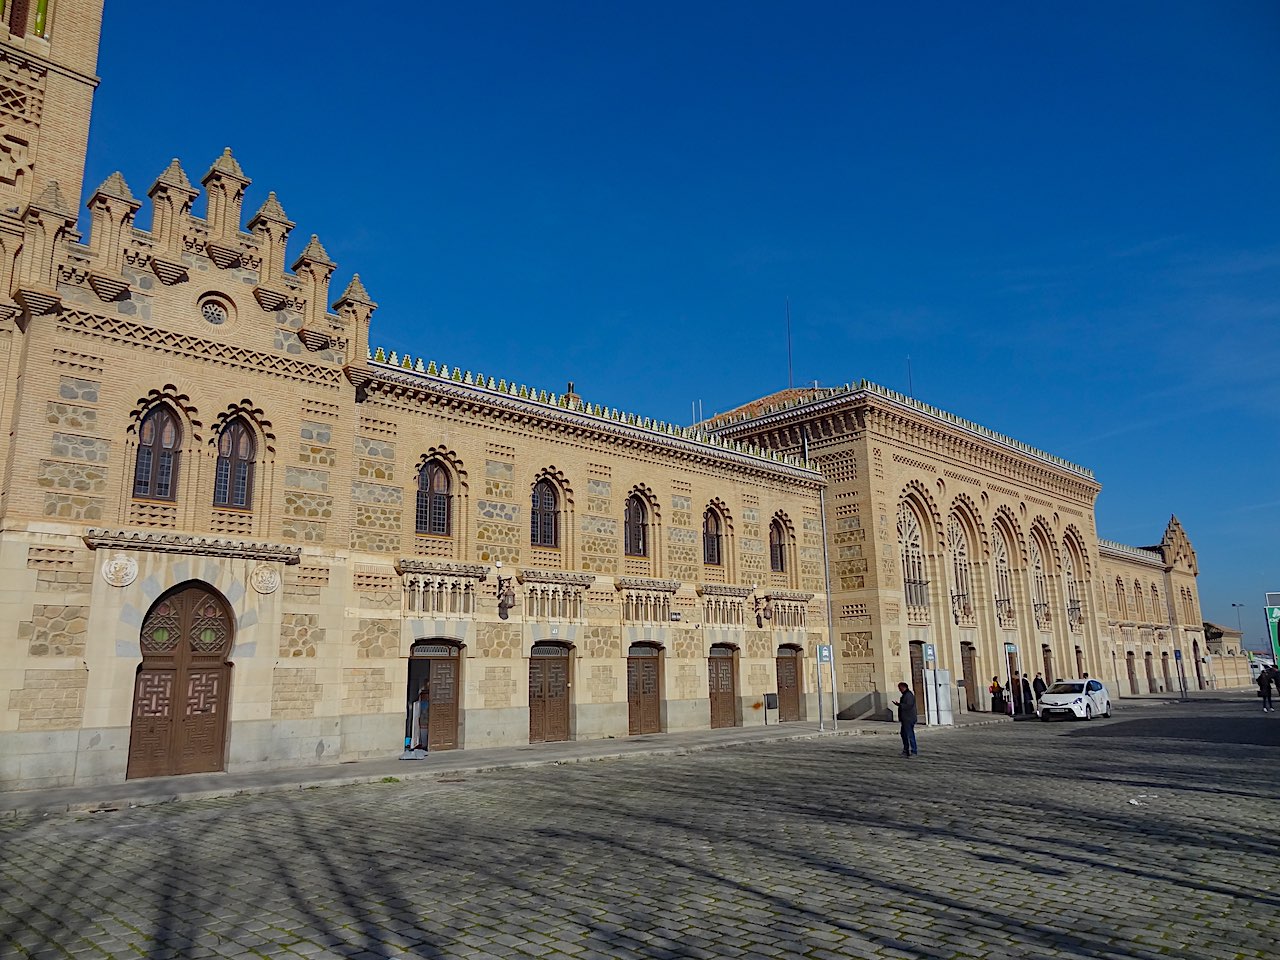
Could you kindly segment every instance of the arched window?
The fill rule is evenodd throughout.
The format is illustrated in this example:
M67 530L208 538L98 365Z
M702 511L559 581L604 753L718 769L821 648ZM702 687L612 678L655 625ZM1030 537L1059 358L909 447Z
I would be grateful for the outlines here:
M437 460L431 459L424 464L418 475L418 488L416 497L415 528L417 534L443 536L451 536L451 478L447 469Z
M1151 584L1151 601L1152 617L1153 621L1161 621L1162 617L1160 609L1159 592L1156 584Z
M1011 567L1007 540L1003 531L999 526L994 526L991 539L992 565L995 579L994 588L995 595L994 600L998 623L1002 626L1012 626L1015 621L1014 602Z
M723 523L718 513L714 508L709 507L704 513L703 535L704 557L704 564L716 566L722 565L723 561L722 538Z
M547 479L537 481L532 491L531 512L531 546L555 548L559 546L558 495L554 485Z
M955 513L948 518L947 542L952 562L952 574L953 582L952 605L955 623L971 622L973 617L974 601L971 584L972 574L968 539L963 523Z
M252 507L252 488L255 445L252 432L244 421L237 417L226 424L219 438L213 506L246 509Z
M640 557L648 557L647 522L647 509L643 498L638 494L631 494L626 503L624 522L624 551L627 556Z
M133 497L173 501L176 497L181 440L181 431L177 417L169 407L161 405L154 408L142 421L139 431L139 441L135 465Z
M1119 619L1126 619L1128 611L1125 589L1123 582L1119 577L1116 581L1116 599Z
M1083 613L1080 598L1081 594L1080 585L1076 578L1076 567L1073 548L1069 546L1064 550L1064 573L1067 601L1067 621L1071 630L1075 631L1080 629L1083 621Z
M1030 560L1032 572L1033 608L1037 627L1041 629L1047 629L1050 622L1050 616L1047 581L1043 552L1037 537L1033 534L1030 545Z
M925 577L925 569L922 540L922 532L918 517L905 500L899 505L897 530L900 542L905 602L909 608L928 608L928 583Z
M781 519L775 518L771 523L769 529L770 559L771 571L780 573L786 571L786 532Z
M1134 586L1135 602L1136 618L1139 620L1145 620L1144 598L1142 588L1140 582L1135 579Z

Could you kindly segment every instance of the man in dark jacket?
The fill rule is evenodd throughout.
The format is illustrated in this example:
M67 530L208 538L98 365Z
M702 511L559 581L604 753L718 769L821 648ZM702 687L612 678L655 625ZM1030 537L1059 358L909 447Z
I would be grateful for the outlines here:
M918 752L914 728L917 721L916 699L906 682L901 682L897 685L901 697L898 701L893 701L893 705L898 707L901 740L903 746L902 757L916 756Z
M1259 675L1256 682L1259 688L1261 698L1263 702L1262 706L1263 712L1273 712L1271 686L1276 677L1274 668L1265 668Z

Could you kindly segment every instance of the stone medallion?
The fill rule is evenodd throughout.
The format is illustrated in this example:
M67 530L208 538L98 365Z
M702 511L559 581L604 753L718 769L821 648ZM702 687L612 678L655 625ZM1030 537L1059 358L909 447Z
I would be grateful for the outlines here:
M134 559L123 553L115 553L102 564L102 577L109 584L116 587L125 587L131 584L136 580L138 573L138 564Z
M279 588L281 581L279 572L273 567L265 564L255 567L250 576L250 582L255 591L263 595L273 593Z

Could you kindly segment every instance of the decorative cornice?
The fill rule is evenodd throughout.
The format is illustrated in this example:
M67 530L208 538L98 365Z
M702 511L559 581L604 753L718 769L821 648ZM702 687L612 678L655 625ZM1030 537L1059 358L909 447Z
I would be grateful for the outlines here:
M658 579L629 576L618 577L615 583L616 589L620 591L625 589L674 594L681 585L681 581L677 580Z
M588 411L588 405L565 406L554 399L540 399L527 395L522 396L503 389L419 371L412 367L375 359L362 366L346 366L347 379L368 391L435 399L455 407L470 403L508 419L518 417L545 422L549 427L619 440L634 446L640 445L687 458L697 457L709 465L732 466L756 471L816 489L826 484L821 474L795 458L726 440L699 429L678 427L628 415L627 419Z
M529 569L522 569L517 576L518 582L552 583L579 587L585 589L589 588L596 579L595 575L564 571Z
M711 596L726 596L740 598L745 598L753 592L753 588L749 586L722 584L704 583L697 586L698 595Z
M727 437L744 434L750 434L796 422L809 420L818 415L859 403L868 404L878 400L900 410L922 414L936 423L952 427L1062 471L1093 481L1095 476L1091 470L908 396L886 388L867 380L860 380L857 385L848 384L841 388L835 388L816 399L812 397L781 403L759 415L745 415L740 419L714 426L714 432Z
M770 589L762 595L767 599L807 603L817 596L813 593L808 593L800 591L777 589Z
M474 579L480 581L486 580L491 568L482 565L447 562L435 562L414 558L399 558L394 566L398 574L453 576Z
M250 559L296 564L300 562L301 547L274 543L198 536L149 530L137 530L90 528L82 537L89 549L115 549L159 553L182 554Z
M1115 558L1129 560L1136 560L1147 564L1164 568L1166 564L1163 555L1156 551L1127 545L1114 541L1098 538L1099 554Z

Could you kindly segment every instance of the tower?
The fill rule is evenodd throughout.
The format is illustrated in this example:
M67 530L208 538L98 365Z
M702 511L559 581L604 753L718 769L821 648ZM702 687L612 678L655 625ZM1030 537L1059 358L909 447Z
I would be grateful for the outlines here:
M98 82L95 74L104 0L0 0L0 215L21 215L30 201L42 194L50 182L57 182L62 197L75 208L80 198L93 94Z

